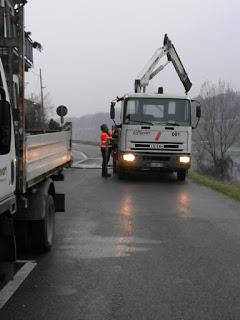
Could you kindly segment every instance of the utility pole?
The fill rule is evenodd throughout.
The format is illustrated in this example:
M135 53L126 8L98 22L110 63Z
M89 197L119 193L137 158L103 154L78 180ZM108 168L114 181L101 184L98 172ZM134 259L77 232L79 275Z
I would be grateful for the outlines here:
M18 147L19 159L19 164L18 173L19 177L18 182L19 180L18 191L24 193L26 190L26 176L24 175L25 171L26 159L26 154L25 133L25 119L24 96L24 84L25 62L25 43L24 20L24 3L18 5L19 28L18 31L18 39L19 43L18 48L19 52L18 63L19 90L18 108L19 110L19 125L18 136L18 145L23 147Z
M43 89L46 87L43 87L42 80L42 76L41 67L40 70L40 84L41 100L41 114L42 126L44 122L44 102L43 93Z

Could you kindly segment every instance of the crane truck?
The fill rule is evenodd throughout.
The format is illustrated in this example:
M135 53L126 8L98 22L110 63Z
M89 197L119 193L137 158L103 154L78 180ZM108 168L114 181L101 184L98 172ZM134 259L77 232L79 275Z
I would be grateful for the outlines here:
M24 74L32 65L32 52L35 44L24 30L24 8L26 1L3 0L0 6L0 261L7 262L16 261L16 248L30 249L40 253L49 250L53 243L54 235L55 211L64 211L64 195L56 193L55 186L55 181L62 181L64 177L62 172L64 167L71 165L71 128L55 132L49 132L45 128L43 132L27 131L25 127L24 84Z
M164 38L163 46L157 50L135 81L134 88L134 93L127 93L120 98L118 97L111 102L110 116L114 123L113 156L113 169L117 174L119 179L126 178L131 172L144 172L148 171L159 172L177 172L177 180L184 181L188 170L191 164L191 143L192 129L196 127L201 115L201 107L198 101L190 99L187 95L192 85L190 80L179 57L173 44L166 34ZM158 88L158 93L146 93L146 89L151 79L166 67L171 61L185 89L185 95L182 96L163 94L163 87ZM115 119L115 104L121 100L120 123L116 124ZM192 115L193 109L195 109L196 125L192 125ZM167 61L163 64L159 64L161 59L167 56Z

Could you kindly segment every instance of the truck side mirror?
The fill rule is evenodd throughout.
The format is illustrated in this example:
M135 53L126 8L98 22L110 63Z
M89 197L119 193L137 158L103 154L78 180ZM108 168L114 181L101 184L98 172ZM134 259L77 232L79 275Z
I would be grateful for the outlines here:
M112 120L115 119L115 105L116 103L115 102L111 102L110 113L110 117Z
M192 129L196 129L198 125L201 115L201 105L199 101L197 100L191 100L191 108L195 108L196 113L195 114L197 119L197 123L193 126L192 125Z
M196 106L196 117L199 118L201 117L201 105L200 104Z

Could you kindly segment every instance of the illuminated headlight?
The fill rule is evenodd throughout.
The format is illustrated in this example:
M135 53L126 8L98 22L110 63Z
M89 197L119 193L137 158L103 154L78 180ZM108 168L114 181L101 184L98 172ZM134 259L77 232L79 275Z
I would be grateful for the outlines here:
M180 156L179 159L180 163L182 163L186 164L190 162L190 157L188 156Z
M135 160L135 156L132 154L124 154L123 156L123 160L126 161L127 161L131 162Z

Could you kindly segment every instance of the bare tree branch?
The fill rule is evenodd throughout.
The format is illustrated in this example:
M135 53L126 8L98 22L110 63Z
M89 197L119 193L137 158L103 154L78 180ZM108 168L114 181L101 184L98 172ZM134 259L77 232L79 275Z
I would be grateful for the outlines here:
M202 119L197 131L198 142L196 143L197 147L201 142L201 146L199 148L204 150L204 152L210 156L209 161L209 167L213 166L213 173L224 176L227 170L228 160L229 159L228 154L229 149L234 145L240 137L240 95L231 88L229 84L227 84L223 81L219 81L217 85L212 84L209 82L205 82L202 86L200 93L200 98L202 106Z

